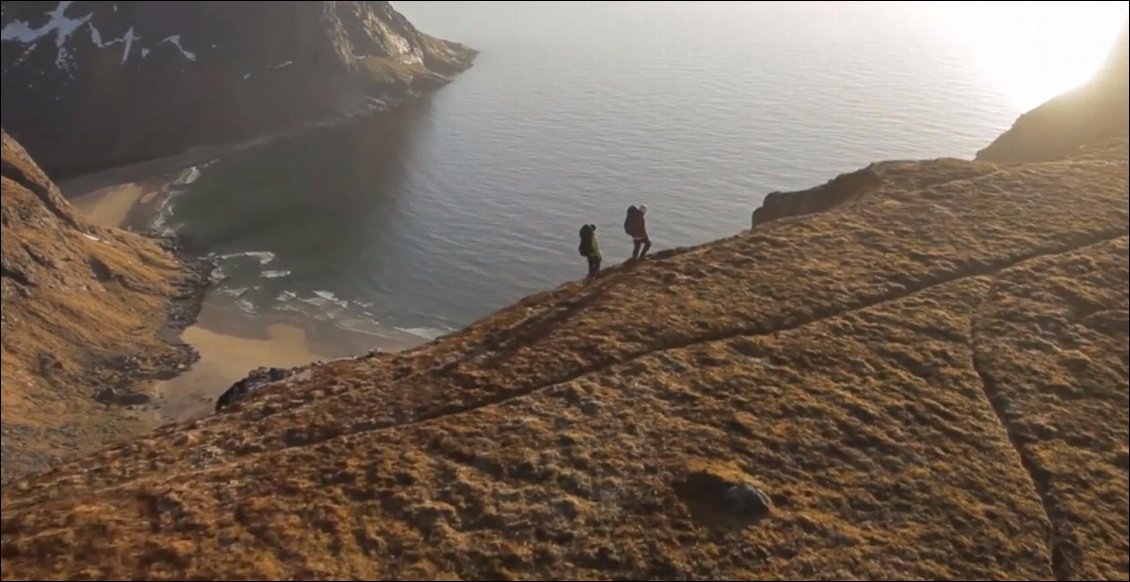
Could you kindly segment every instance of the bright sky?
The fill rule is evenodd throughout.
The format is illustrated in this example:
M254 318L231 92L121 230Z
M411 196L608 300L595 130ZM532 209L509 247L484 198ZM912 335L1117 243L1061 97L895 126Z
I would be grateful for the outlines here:
M851 22L867 29L864 34L886 34L893 27L936 34L946 39L946 44L963 48L971 54L971 66L976 67L989 87L1011 99L1018 109L1027 110L1087 80L1105 60L1121 29L1127 21L1130 3L1122 1L1056 1L856 2L686 2L645 4L672 17L698 18L709 25L717 24L703 13L717 12L741 27L759 27L766 16L790 19L785 24L792 27L797 13L809 15L808 25L819 28L821 17ZM396 1L394 5L402 9L423 29L442 35L451 28L443 25L444 18L427 16L444 15L450 18L466 18L465 9L445 2L426 3ZM590 10L593 2L576 2L563 9ZM476 13L491 8L497 10L500 3L476 4ZM502 11L518 10L508 1ZM546 3L528 2L517 5L533 5L550 6ZM690 11L681 15L677 12L680 7Z
M1111 2L1052 1L1048 2L933 2L928 8L938 24L972 50L977 66L986 79L1023 109L1027 109L1088 80L1103 63L1127 20L1129 3L1124 0Z

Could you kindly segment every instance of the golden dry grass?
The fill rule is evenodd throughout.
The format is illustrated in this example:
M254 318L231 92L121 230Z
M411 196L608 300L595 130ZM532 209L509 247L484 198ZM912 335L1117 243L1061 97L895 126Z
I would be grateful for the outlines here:
M95 390L107 387L128 388L136 379L187 361L190 355L157 337L166 323L170 298L190 275L174 256L155 242L120 230L96 227L79 218L55 187L13 139L3 134L3 331L2 335L3 437L2 471L4 479L32 470L42 470L59 457L102 446L137 433L145 427L94 401Z
M307 367L222 414L180 425L2 489L3 577L535 579L744 578L1123 578L1127 577L1127 306L1128 202L1126 141L1075 160L1008 166L951 161L873 164L879 182L866 193L823 213L777 220L712 244L658 253L652 261L609 270L591 284L572 283L523 301L417 350ZM717 498L718 486L753 484L770 495L774 510L766 520L735 519Z

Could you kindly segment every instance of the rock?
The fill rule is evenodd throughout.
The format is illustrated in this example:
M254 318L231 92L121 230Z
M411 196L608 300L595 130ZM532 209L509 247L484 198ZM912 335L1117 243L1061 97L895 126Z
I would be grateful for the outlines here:
M127 407L142 405L149 403L151 400L150 396L142 393L117 390L112 387L105 387L96 392L95 396L95 400L102 403L111 404Z
M751 477L729 463L697 459L689 460L678 472L682 473L673 484L676 493L697 520L709 523L719 523L763 519L772 512L772 504L768 495L756 485Z
M142 393L132 392L118 397L119 404L130 406L142 407L143 405L148 404L151 400L150 396Z
M753 517L763 517L770 513L772 506L770 498L762 490L747 483L740 483L732 486L726 490L725 498L731 512L735 515Z
M107 403L112 402L116 397L116 392L114 388L110 387L106 387L97 391L95 395L95 400L100 402Z
M419 91L433 91L438 89L451 82L450 78L434 73L425 73L417 76L412 80L411 85L412 89Z
M821 186L807 190L795 192L771 192L764 199L761 206L754 211L751 220L751 228L755 228L759 225L776 219L820 212L861 197L865 193L882 181L872 165L862 170L838 176Z
M59 2L53 10L35 2L5 2L1 25L29 32L5 37L3 44L3 123L53 174L72 174L178 153L194 145L239 141L298 123L342 116L370 98L382 103L398 103L439 88L471 64L476 51L457 43L439 40L420 32L386 1L308 2L276 4L200 2L90 2Z
M260 367L253 371L245 378L235 383L217 399L215 407L216 412L232 407L266 385L286 379L293 371L281 368L266 368Z

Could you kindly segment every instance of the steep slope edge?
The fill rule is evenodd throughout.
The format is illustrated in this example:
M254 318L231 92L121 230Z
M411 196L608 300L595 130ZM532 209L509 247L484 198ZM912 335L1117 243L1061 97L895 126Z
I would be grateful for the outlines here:
M129 433L128 420L106 406L145 400L143 395L131 392L131 378L176 370L194 357L188 349L167 344L157 337L171 317L174 324L191 316L191 296L200 281L157 243L122 231L97 228L78 217L51 182L17 142L4 131L2 167L2 337L2 475L4 479L32 470L42 470L55 459Z
M1110 137L1126 136L1130 125L1130 29L1124 28L1103 68L1085 85L1059 96L1020 116L1012 127L976 155L978 160L995 162L1041 161L1069 155L1081 146Z

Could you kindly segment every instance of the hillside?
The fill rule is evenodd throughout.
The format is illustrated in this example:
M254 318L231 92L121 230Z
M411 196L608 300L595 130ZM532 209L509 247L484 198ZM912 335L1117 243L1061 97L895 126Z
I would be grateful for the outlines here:
M0 473L3 480L32 471L42 471L58 458L101 447L144 429L126 415L120 405L142 402L146 397L133 390L136 379L174 373L195 357L186 346L169 344L161 338L176 335L166 326L186 323L193 314L192 299L200 279L157 242L122 231L97 227L80 218L22 147L5 132L3 136L2 218L2 334L0 338L3 386Z
M1052 99L1020 117L1011 128L977 154L977 160L995 162L1040 161L1070 155L1080 146L1110 137L1127 136L1130 126L1130 28L1124 27L1105 64L1089 82L1069 92Z
M3 577L308 578L512 579L517 578L892 578L1125 578L1127 574L1128 230L1127 141L1118 139L1068 160L1003 166L955 160L874 163L849 200L806 217L777 216L744 233L698 247L662 252L641 265L612 268L591 284L573 283L523 301L461 331L409 352L338 361L286 372L209 418L179 425L3 489Z
M525 299L455 333L412 350L259 372L229 389L210 417L171 426L0 488L0 575L5 579L129 578L134 579L762 579L1127 579L1130 573L1130 145L1117 101L1067 96L1029 113L976 160L883 161L802 192L772 193L752 215L752 229L701 246L660 251L647 261L608 268L593 282L574 282ZM19 147L4 137L4 464L10 463L10 423L27 444L51 443L70 402L89 402L89 347L144 349L138 361L154 372L185 353L154 339L179 270L170 254L127 234L95 229L75 218ZM1125 42L1091 88L1125 69ZM56 390L59 404L22 396ZM96 422L105 410L77 408Z
M3 124L55 179L140 160L180 153L193 146L224 143L278 132L299 123L314 122L393 106L436 89L470 65L476 51L457 43L439 40L419 31L387 2L293 2L270 4L255 2L111 1L3 2L1 17Z

